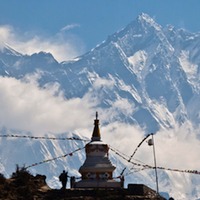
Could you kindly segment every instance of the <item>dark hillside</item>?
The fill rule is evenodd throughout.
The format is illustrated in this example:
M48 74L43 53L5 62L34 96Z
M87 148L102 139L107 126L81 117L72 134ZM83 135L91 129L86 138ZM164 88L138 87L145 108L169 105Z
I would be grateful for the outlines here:
M161 197L156 197L156 192L143 185L130 185L134 187L134 190L128 189L116 189L118 190L110 189L99 189L101 188L95 189L65 189L67 190L51 189L46 183L46 176L42 175L38 175L34 176L29 173L25 168L21 168L17 167L16 172L12 174L11 178L7 179L0 173L0 199L3 200L81 200L79 199L88 200L98 200L102 199L107 200L120 200L124 199L129 200L148 200L152 199L163 200L165 199Z

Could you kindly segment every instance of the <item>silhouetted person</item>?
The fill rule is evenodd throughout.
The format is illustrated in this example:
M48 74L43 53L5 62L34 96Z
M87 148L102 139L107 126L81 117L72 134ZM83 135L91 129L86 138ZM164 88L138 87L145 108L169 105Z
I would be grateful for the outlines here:
M66 187L68 176L68 172L65 172L65 170L62 170L64 171L60 174L59 179L61 181L62 185L62 189L66 189Z
M71 177L70 178L70 182L71 188L74 188L75 182L75 177L73 176Z

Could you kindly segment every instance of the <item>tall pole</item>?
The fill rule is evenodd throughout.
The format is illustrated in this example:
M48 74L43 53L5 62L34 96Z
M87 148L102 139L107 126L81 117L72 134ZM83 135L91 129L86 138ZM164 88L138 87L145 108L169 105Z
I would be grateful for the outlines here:
M155 145L154 140L153 133L151 134L152 136L153 149L154 159L155 170L156 182L156 191L158 195L159 192L158 180L157 169L156 156L155 149Z

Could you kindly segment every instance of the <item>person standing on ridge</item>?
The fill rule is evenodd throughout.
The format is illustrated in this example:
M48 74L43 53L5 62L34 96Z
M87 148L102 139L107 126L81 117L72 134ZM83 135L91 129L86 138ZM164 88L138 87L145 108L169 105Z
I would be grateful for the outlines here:
M59 179L60 180L62 184L62 188L60 189L66 189L67 182L68 176L68 171L67 173L64 169L63 172L60 174Z

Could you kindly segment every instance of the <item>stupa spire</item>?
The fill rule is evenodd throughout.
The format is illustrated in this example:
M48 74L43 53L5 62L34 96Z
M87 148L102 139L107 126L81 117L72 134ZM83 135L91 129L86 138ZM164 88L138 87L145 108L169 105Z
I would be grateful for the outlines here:
M98 112L96 112L96 119L94 121L94 127L92 136L91 140L92 138L92 141L100 141L101 139L100 131L99 126Z
M79 173L80 172L82 176L82 180L79 181L75 183L75 188L118 188L122 187L122 183L114 180L113 177L113 172L115 169L115 165L114 167L108 157L109 153L109 146L101 140L99 125L98 112L96 112L96 117L94 121L94 128L91 140L90 142L86 144L85 148L86 156L85 162L83 164L79 169Z

